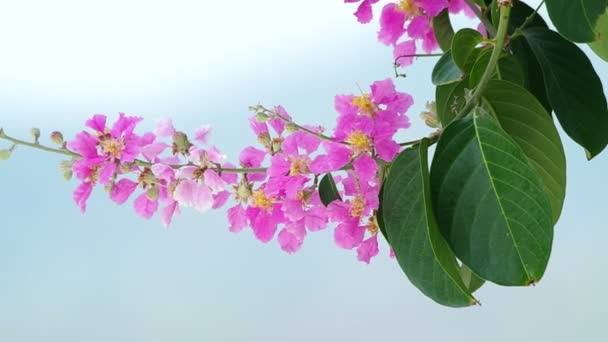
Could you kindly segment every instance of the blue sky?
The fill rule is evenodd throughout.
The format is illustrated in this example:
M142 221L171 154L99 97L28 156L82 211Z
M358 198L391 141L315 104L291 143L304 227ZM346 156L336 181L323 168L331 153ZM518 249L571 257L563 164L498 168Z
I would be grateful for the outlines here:
M223 211L199 215L187 210L166 230L157 218L150 221L138 219L129 206L117 207L98 190L91 199L88 213L82 216L70 198L75 182L65 183L58 173L59 157L19 148L9 162L0 165L0 341L214 341L407 340L498 341L531 340L542 341L605 340L604 318L608 316L608 298L605 293L608 276L608 228L605 222L608 160L606 153L588 164L581 149L564 138L568 161L568 196L561 221L556 228L553 255L544 280L534 288L503 288L489 284L478 292L484 306L460 310L442 308L419 293L385 252L369 266L356 262L354 254L334 247L330 230L311 235L300 254L288 256L274 242L263 246L248 231L238 235L228 233ZM156 119L170 115L178 127L191 130L201 124L213 124L213 141L232 158L254 139L247 126L247 106L261 102L267 105L283 104L300 123L333 125L333 95L354 92L373 81L393 76L391 50L375 42L376 25L360 26L350 14L354 9L338 0L280 1L157 1L113 0L94 5L80 1L21 1L4 4L0 16L2 51L0 55L0 125L10 134L25 137L33 125L47 133L60 128L68 137L80 130L85 119L97 112L114 116L120 111L145 117L144 128L151 128ZM399 88L412 94L417 102L410 112L414 125L402 138L416 138L427 132L417 115L434 93L429 78L432 61L420 61L407 70L408 78L396 80ZM608 84L608 65L593 57L604 84Z

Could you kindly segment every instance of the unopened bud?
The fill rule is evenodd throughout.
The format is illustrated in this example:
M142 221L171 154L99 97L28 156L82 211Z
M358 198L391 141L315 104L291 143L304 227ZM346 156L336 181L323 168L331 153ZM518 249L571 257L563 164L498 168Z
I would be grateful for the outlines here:
M258 112L255 117L258 122L263 123L268 121L272 119L270 116L263 112Z
M427 102L426 107L426 111L422 112L420 116L425 122L425 123L428 127L435 128L439 128L441 127L441 123L438 117L435 102L430 101L432 102Z
M12 153L13 152L9 149L3 149L5 150L0 150L0 161L4 160L8 160L10 157Z
M184 133L179 131L174 133L173 138L173 154L177 154L179 153L184 154L188 154L189 149L193 146L188 139L187 135Z
M67 181L69 181L72 177L73 176L72 167L73 162L71 161L65 160L60 163L60 171L62 174L63 178Z
M159 195L159 190L157 186L152 186L146 191L146 195L149 200L151 201L155 201L158 199Z
M63 145L64 141L64 138L61 132L55 131L51 133L50 138L52 142L58 145Z
M236 200L240 202L247 203L248 200L252 193L251 189L251 185L249 184L244 180L235 188L235 194Z
M262 133L257 136L257 139L260 144L267 148L270 148L272 143L269 133L265 132L267 133Z
M285 129L288 133L293 133L297 131L299 129L297 125L291 122L290 122L286 124Z
M33 137L35 142L37 143L39 141L40 135L41 134L40 129L36 128L32 128L30 131L31 136Z

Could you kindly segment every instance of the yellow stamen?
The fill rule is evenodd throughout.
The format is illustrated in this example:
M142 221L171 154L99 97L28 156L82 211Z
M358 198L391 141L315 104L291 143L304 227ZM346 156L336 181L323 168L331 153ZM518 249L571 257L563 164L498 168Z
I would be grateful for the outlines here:
M116 158L120 157L124 149L124 145L119 141L111 139L106 139L108 140L103 140L101 143L102 152L106 154L109 154L112 158Z
M260 208L267 210L267 211L271 209L273 203L271 199L267 197L264 191L262 190L256 190L258 191L254 191L252 195L253 205Z
M369 94L363 94L362 96L358 96L353 98L352 105L353 105L359 108L359 114L367 116L374 117L376 113L377 108L376 107L371 100L369 96Z
M365 208L365 199L363 195L359 194L354 197L354 198L351 203L351 216L356 217L361 217Z
M348 136L346 141L357 149L360 150L368 150L369 148L370 143L369 139L363 132L359 131L354 131Z
M295 157L291 159L290 176L295 176L309 173L308 162L308 160L304 157Z
M415 0L400 0L398 7L401 10L409 16L412 16L418 13L419 11L418 5L415 2Z

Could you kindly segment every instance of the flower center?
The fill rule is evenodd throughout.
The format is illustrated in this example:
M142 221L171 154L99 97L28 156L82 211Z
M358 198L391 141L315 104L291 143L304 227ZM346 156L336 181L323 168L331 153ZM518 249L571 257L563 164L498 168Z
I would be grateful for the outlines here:
M366 228L371 235L375 235L378 233L379 229L378 222L377 224L376 216L370 217L369 222L369 223L366 227Z
M418 13L418 6L415 2L415 0L400 0L399 5L398 4L399 9L408 15L408 16L412 16Z
M121 155L124 149L124 145L119 141L112 139L106 139L108 140L103 140L101 143L101 148L103 153L108 155L113 159L118 159Z
M353 217L362 217L365 206L365 200L362 194L357 194L354 198L351 203L351 210L350 212Z
M267 210L267 211L271 209L273 203L271 199L267 197L264 191L262 190L258 190L254 192L253 191L252 198L254 206Z
M367 150L369 147L370 142L368 138L363 132L359 131L353 131L348 137L346 141L356 148L356 149L363 150Z
M361 96L354 97L352 104L353 105L359 108L359 112L362 116L363 115L371 117L374 117L376 113L376 107L371 100L368 94L365 94Z
M303 157L294 157L291 159L291 163L289 175L291 176L295 176L309 173L308 162L307 158Z

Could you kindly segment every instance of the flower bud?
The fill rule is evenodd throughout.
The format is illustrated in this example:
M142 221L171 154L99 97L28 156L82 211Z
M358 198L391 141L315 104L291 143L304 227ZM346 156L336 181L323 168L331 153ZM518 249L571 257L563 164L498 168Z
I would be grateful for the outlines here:
M0 161L4 160L8 160L10 157L12 153L13 152L9 149L3 149L5 150L0 150Z
M36 128L31 128L30 133L36 143L38 142L41 134L40 129Z
M146 191L146 195L149 200L151 201L155 201L158 199L159 195L159 190L157 186L152 186Z
M426 125L431 128L439 128L441 127L441 123L438 117L435 102L431 101L432 102L427 102L426 107L426 111L422 112L420 116L425 122Z
M272 119L270 116L263 112L258 112L256 115L256 120L261 123L267 122L268 121Z
M58 145L63 145L64 141L64 138L61 132L55 131L51 133L50 138L52 142Z
M187 135L184 133L179 131L174 133L173 138L173 154L177 154L180 153L186 155L188 154L189 149L193 146L191 142L189 141Z
M288 133L293 133L297 131L298 130L298 126L295 124L291 122L290 122L286 124L285 129Z
M60 162L60 172L62 173L63 177L66 181L69 181L72 177L73 176L72 167L73 162L68 160L67 160Z

